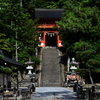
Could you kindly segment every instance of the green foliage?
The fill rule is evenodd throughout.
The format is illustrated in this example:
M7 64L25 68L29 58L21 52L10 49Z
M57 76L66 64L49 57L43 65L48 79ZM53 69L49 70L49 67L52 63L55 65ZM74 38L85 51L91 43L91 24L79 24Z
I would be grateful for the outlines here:
M12 76L17 75L17 71L18 71L17 67L13 66L11 66L12 74L11 72Z
M98 0L98 2L93 0L89 1L91 0L67 0L65 3L63 16L60 21L55 22L62 27L59 29L60 33L60 36L63 42L64 47L67 49L68 53L70 58L75 57L78 62L79 60L80 64L80 68L86 69L90 68L92 70L90 71L100 72L99 70L100 68L100 27L100 16L99 18L100 12L98 4L100 3Z
M3 66L0 66L0 72L3 72L5 70Z
M24 23L24 27L25 25L24 30L25 31L21 36L20 39L19 46L20 44L19 52L19 56L18 54L19 58L19 61L24 62L29 61L27 60L31 57L32 60L37 63L37 59L38 61L40 60L36 58L35 55L36 50L35 50L38 46L38 40L39 42L38 37L40 33L35 33L38 31L37 27L38 26L34 27L36 24L38 20L37 19L33 21L34 20L30 19ZM25 37L23 38L21 38L21 37Z
M13 71L17 70L17 67L11 66L12 71Z
M0 54L0 59L3 59L5 57L1 55Z
M15 56L15 49L16 51L15 44L15 43L17 39L18 47L18 59L19 61L24 63L31 57L33 61L39 62L39 59L35 58L35 55L36 49L38 46L38 37L39 33L36 34L37 30L38 31L37 27L34 27L37 22L38 21L34 19L34 22L32 18L31 20L31 16L30 14L32 13L32 9L34 14L34 7L31 0L27 1L23 0L23 5L21 8L20 4L20 0L15 0L17 1L11 0L0 0L3 2L0 2L1 7L0 16L1 20L0 18L0 37L1 39L1 33L6 34L4 35L6 36L2 35L3 38L0 41L0 44L2 44L1 42L2 41L6 42L4 43L3 44L4 45L0 45L0 50L2 47L2 49L7 50L9 51L9 47L8 49L7 45L10 47L12 53L12 57ZM9 42L10 45L8 45ZM4 37L4 40L3 39Z
M10 74L12 71L12 69L8 67L3 68L6 70L3 72L8 73Z
M49 1L45 0L34 0L35 9L36 8L46 8L47 5L49 5Z
M3 73L10 74L12 71L12 69L8 67L6 67L0 66L0 72Z
M49 8L51 9L54 8L52 9L59 8L57 4L57 2L52 2L54 1L50 2L50 6L49 4L46 8Z
M83 64L81 65L86 64L88 68L88 64L89 64L91 68L95 68L96 65L96 67L99 66L100 62L100 59L99 54L100 56L99 52L96 51L99 49L94 49L95 45L89 43L84 41L78 41L80 42L76 42L75 45L73 49L75 50L76 54L76 58L80 59L83 61L81 63Z
M90 30L94 28L97 20L98 17L99 19L99 15L100 13L98 9L95 5L93 7L89 7L89 3L88 5L84 5L87 3L83 1L87 1L85 0L81 0L81 2L76 0L76 1L67 0L66 3L66 5L64 7L64 12L63 14L64 16L60 22L58 23L64 30L69 31L69 30L73 32L79 32L79 31L83 32L87 32L87 30ZM95 22L94 26L93 27L94 20ZM96 31L95 29L94 31Z
M10 46L9 39L5 39L5 36L7 35L0 33L0 50L6 50L10 52L11 51Z
M47 0L49 1L43 0L34 0L33 4L35 7L36 8L47 8L52 9L59 8L63 8L63 7L65 3L63 3L67 0L57 0L59 1L55 0Z

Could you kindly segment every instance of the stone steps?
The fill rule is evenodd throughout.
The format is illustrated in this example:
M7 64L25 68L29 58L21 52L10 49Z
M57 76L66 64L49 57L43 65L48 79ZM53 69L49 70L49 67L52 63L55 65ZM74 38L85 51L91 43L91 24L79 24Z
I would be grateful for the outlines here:
M44 48L43 51L42 68L42 86L46 87L45 86L51 87L49 86L60 86L60 70L59 61L58 52L56 48L57 47L54 47L50 48Z

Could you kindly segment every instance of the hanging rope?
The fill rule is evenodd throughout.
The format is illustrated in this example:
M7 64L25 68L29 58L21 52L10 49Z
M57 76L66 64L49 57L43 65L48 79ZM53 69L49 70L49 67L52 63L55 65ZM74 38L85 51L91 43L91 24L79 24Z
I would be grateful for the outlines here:
M52 33L48 32L45 32L45 35L52 37L53 36L55 36L59 33L56 32Z

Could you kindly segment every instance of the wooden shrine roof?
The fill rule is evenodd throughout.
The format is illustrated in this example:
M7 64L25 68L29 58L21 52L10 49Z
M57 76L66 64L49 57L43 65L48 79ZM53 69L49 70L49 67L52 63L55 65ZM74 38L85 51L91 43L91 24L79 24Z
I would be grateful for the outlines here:
M6 56L2 53L0 53L1 56L2 54L3 58L0 58L0 62L2 63L6 63L5 62L11 65L13 65L20 68L23 67L21 68L26 67L26 65L22 63L16 61Z
M39 8L35 8L35 17L38 18L61 18L62 17L63 9L45 9Z

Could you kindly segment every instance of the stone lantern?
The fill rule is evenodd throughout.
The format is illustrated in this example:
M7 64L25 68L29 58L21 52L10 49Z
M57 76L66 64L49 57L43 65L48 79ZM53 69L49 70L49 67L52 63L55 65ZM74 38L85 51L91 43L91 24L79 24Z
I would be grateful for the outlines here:
M72 58L72 61L70 63L71 67L70 68L72 71L73 73L75 69L76 69L78 68L74 66L79 64L77 63L79 62L75 62L75 58Z
M28 62L25 63L29 66L25 68L28 69L28 74L32 74L31 70L33 69L32 64L33 64L35 63L31 61L31 59L30 57Z

